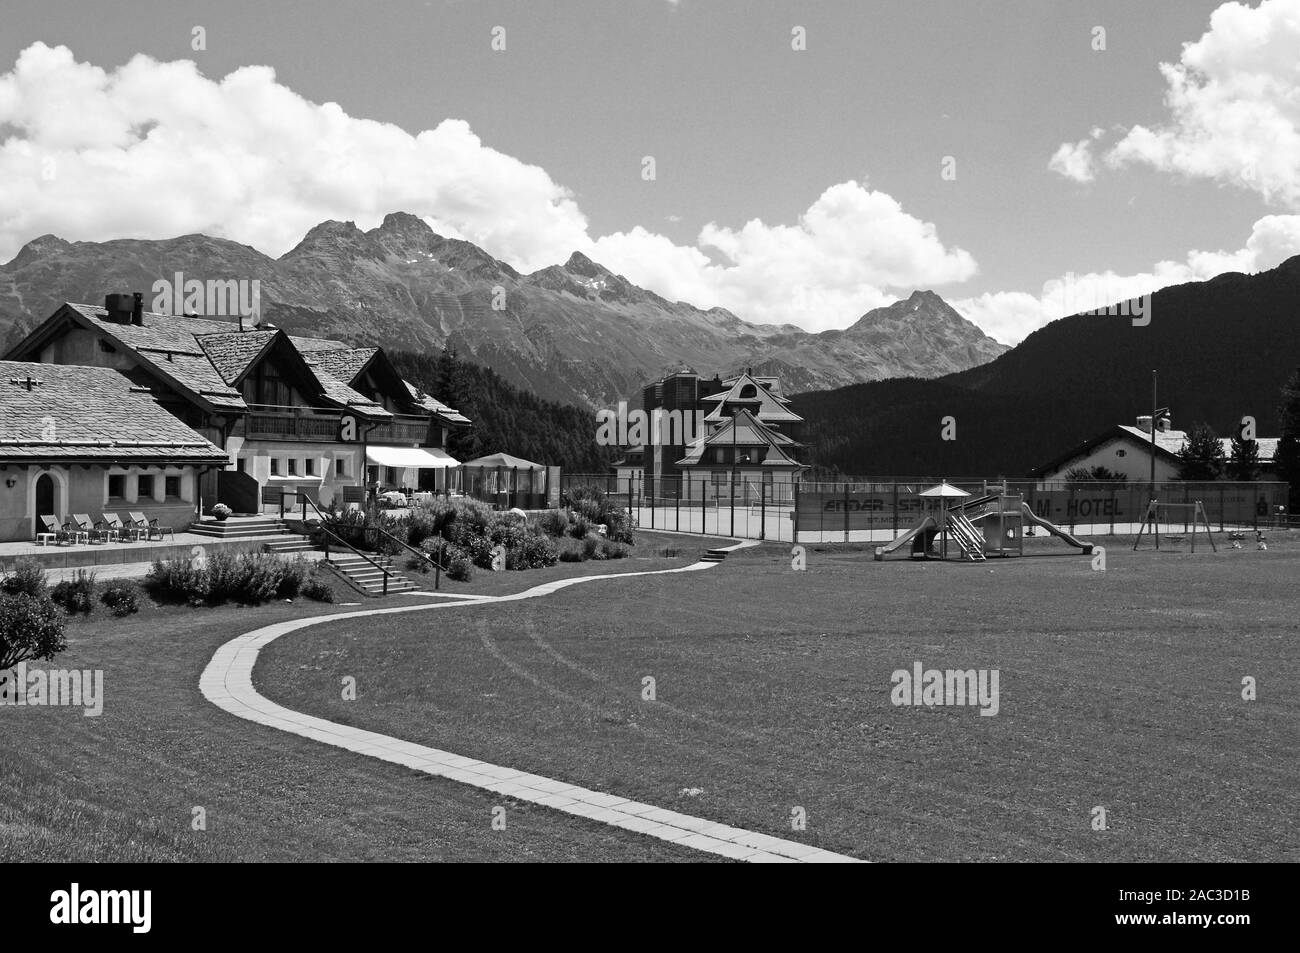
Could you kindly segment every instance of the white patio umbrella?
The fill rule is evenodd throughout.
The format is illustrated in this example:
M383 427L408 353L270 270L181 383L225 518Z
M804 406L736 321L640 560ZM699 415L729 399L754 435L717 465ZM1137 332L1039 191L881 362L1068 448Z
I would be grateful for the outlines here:
M946 560L946 513L942 512L946 506L941 500L969 497L971 494L947 483L945 478L940 484L922 491L917 495L921 497L939 499L941 514L940 522L941 534L941 549L942 555Z

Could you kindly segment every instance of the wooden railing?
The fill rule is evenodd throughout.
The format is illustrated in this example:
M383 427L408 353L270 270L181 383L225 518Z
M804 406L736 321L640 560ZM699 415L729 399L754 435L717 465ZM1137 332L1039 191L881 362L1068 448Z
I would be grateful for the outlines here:
M250 439L271 439L297 441L326 442L338 442L341 410L325 408L249 404L249 412L234 432ZM395 415L390 419L376 425L359 424L367 442L374 444L402 444L427 445L431 434L431 417L419 415Z

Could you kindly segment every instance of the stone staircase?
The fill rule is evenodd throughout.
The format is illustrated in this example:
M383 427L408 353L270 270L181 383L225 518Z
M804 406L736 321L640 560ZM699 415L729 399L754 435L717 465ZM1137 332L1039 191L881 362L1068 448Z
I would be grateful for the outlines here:
M305 535L292 533L281 519L275 517L231 517L222 522L208 517L190 526L189 532L215 539L248 538L265 538L264 551L273 553L289 554L317 549Z
M206 517L191 525L188 531L195 534L221 539L236 537L272 537L289 535L289 531L282 521L275 517L231 517L222 522L210 517Z
M384 596L384 573L362 557L346 551L341 553L332 549L327 560L322 559L320 565L329 567L342 578L366 596ZM388 585L388 594L413 590L417 588L407 577L393 568L391 556L372 554L370 560L389 570Z

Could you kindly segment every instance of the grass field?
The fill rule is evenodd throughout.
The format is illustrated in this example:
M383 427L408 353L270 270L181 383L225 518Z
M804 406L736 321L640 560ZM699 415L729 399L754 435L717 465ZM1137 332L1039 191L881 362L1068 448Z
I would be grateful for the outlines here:
M102 613L68 622L69 649L46 667L104 670L105 702L102 716L86 718L79 709L0 706L0 861L435 861L648 861L700 860L695 852L542 809L512 811L506 832L490 830L491 800L465 787L337 750L232 717L201 697L198 676L218 646L249 629L284 619L349 610L301 601L251 608L190 609L143 604L141 614L122 621ZM458 589L518 588L570 573L569 563L550 570L481 576ZM689 548L690 558L621 560L616 563L578 564L610 571L685 565L698 553L698 543ZM191 830L192 807L207 809L207 831ZM364 606L403 604L394 596L386 602L366 600ZM357 598L340 586L340 599Z
M588 582L538 599L330 623L286 636L267 648L254 674L260 692L290 708L872 860L1298 860L1294 819L1300 814L1297 579L1300 547L1274 541L1270 552L1129 553L1120 539L1107 539L1108 572L1092 573L1086 557L1065 555L971 565L872 561L868 547L810 547L808 573L789 571L789 544L743 549L707 572ZM708 860L706 855L412 772L234 718L201 698L198 676L217 646L257 625L340 609L302 602L249 609L146 608L139 617L72 622L69 649L54 666L104 669L107 700L98 719L72 709L0 708L0 860ZM1001 712L984 718L973 708L903 708L890 705L890 673L917 661L929 668L998 668ZM502 595L562 577L686 566L712 540L646 535L638 558L505 574L479 573L455 592ZM345 674L357 678L358 700L345 703L338 689ZM509 804L508 830L491 831L490 811ZM1241 700L1242 676L1258 678L1258 701ZM1110 830L1092 831L1090 810L1105 806ZM207 808L208 831L190 830L193 806ZM807 810L807 831L790 830L795 806ZM645 676L655 678L656 701L641 699Z
M1296 860L1300 795L1297 579L1300 549L1275 542L1270 552L1133 553L1117 538L1108 540L1106 574L1054 543L1035 544L1036 557L983 564L874 562L865 550L813 549L806 575L789 571L789 544L744 550L709 572L585 584L540 599L392 617L382 625L334 623L271 644L254 675L260 691L288 707L479 758L875 860ZM891 672L918 661L928 668L988 668L1000 671L1000 714L983 718L972 708L907 708L890 705ZM345 703L336 688L343 674L357 677L359 698ZM1259 700L1242 700L1241 679L1258 679ZM807 810L807 832L791 832L792 808ZM1106 808L1108 831L1090 829L1095 806ZM656 679L656 701L642 700L643 677Z

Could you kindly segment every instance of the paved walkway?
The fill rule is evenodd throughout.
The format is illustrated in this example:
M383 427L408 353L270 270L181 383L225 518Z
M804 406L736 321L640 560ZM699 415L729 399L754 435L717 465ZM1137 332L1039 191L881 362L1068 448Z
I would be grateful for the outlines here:
M717 564L701 562L677 569L597 575L553 581L513 595L469 597L461 600L360 611L278 623L246 633L220 647L200 677L200 690L215 705L241 718L338 747L485 790L724 857L752 862L857 862L854 858L768 835L737 828L552 779L321 719L282 707L259 694L252 685L252 672L261 649L283 635L319 624L358 617L444 609L536 598L573 585L601 580L708 570ZM735 549L755 544L751 542L728 548Z

